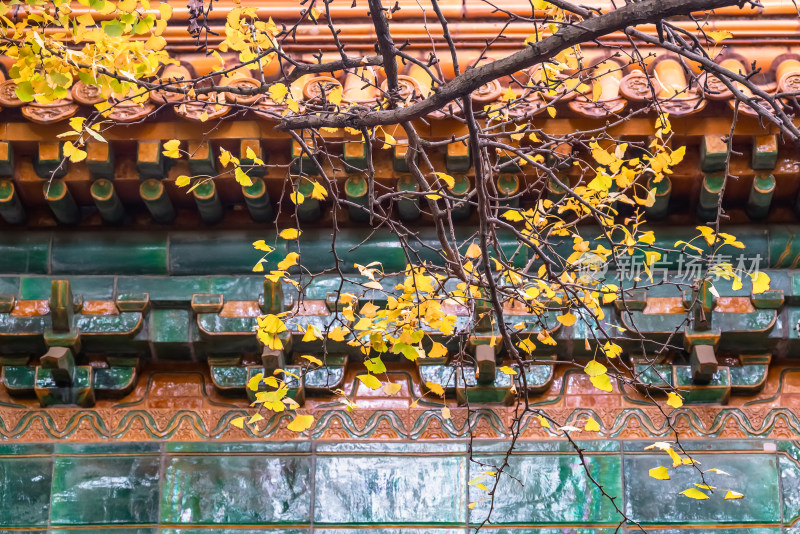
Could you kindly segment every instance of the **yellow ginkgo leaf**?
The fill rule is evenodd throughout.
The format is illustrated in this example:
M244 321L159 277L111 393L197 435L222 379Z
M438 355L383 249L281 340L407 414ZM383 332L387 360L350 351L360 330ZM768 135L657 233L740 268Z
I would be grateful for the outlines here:
M290 252L278 265L278 270L284 271L297 264L297 261L299 257L299 254L295 252Z
M430 351L428 352L427 356L431 358L437 358L446 356L448 352L446 347L442 343L434 342L432 347Z
M266 244L265 240L259 240L253 243L253 247L257 250L261 251L270 252L275 249Z
M289 240L296 239L302 232L296 229L292 228L288 228L280 232L279 237L283 239Z
M445 406L441 408L441 413L443 418L447 420L451 418L451 413L449 408Z
M444 394L444 388L440 384L433 382L426 382L425 385L430 392L443 398Z
M258 373L249 379L247 384L247 388L252 391L256 391L259 389L259 385L263 378L263 373Z
M556 317L558 321L565 326L569 327L575 324L577 318L575 314L569 313Z
M434 176L446 183L448 189L452 189L455 184L455 179L451 176L445 173L439 172L433 172Z
M167 43L166 39L164 37L157 35L151 35L147 40L144 45L146 49L153 51L157 51L161 50L166 47Z
M244 428L244 424L245 418L243 417L238 417L231 420L231 424L236 427L242 429Z
M668 468L664 466L653 468L648 471L649 476L656 479L661 480L670 480L670 477L668 473Z
M508 375L517 375L518 373L516 370L508 366L503 366L498 368L503 374Z
M681 397L677 394L673 392L668 392L668 397L667 404L674 408L679 408L683 405L683 401Z
M312 324L308 324L305 331L304 335L302 339L303 342L309 342L317 340L322 338L321 334L318 327L317 327Z
M770 286L770 277L765 273L761 271L748 275L752 278L752 293L757 294L762 293L769 290Z
M595 432L599 431L600 430L600 426L598 422L593 419L592 417L588 417L586 422L584 426L584 431Z
M288 88L282 83L273 83L269 88L269 93L270 97L274 102L279 103L283 102L286 97L288 93Z
M727 500L736 499L740 499L744 497L744 494L734 491L730 490L725 494L724 499Z
M260 413L256 413L248 420L248 424L251 424L264 420L264 418Z
M477 258L482 255L481 249L476 243L471 243L468 248L465 254L465 258L473 259Z
M364 385L370 389L376 390L382 387L381 381L373 375L369 374L364 374L360 375L357 375L357 377Z
M86 118L84 117L73 117L69 119L69 125L71 129L77 132L82 131Z
M602 93L602 86L600 83L596 82L593 85L592 96L591 98L592 102L597 102L599 99Z
M342 86L337 85L328 92L327 97L328 101L333 104L337 106L341 104L342 98Z
M167 157L175 159L180 158L180 154L179 149L180 145L180 141L176 139L171 140L167 141L163 144L163 149L162 154Z
M716 43L728 39L733 38L733 34L729 31L725 30L719 31L710 31L706 32L707 36Z
M709 499L708 495L704 493L696 488L689 488L679 493L683 495L692 499L698 500L702 500Z
M397 144L397 142L393 136L385 132L384 133L384 143L381 149L387 149Z
M72 162L76 163L84 160L87 156L86 151L80 149L74 146L72 142L66 141L63 146L63 152L64 156L68 158Z
M545 428L551 428L549 423L546 418L540 415L537 417L541 426Z
M501 215L501 216L507 220L511 222L519 222L524 220L523 215L519 211L515 210L508 210Z
M607 367L597 361L593 360L586 364L585 369L585 373L592 377L597 376L604 375L607 371Z
M338 326L331 330L328 335L328 339L338 342L343 342L345 338L344 337L344 333L341 327Z
M235 179L241 186L245 187L249 187L253 185L252 179L249 176L245 171L243 171L241 167L236 167L234 171Z
M299 192L296 191L290 194L290 196L291 201L295 204L298 205L302 204L304 202L305 198L303 194Z
M318 200L324 200L327 198L328 194L327 190L320 184L317 181L312 182L313 187L311 195L311 198Z
M158 8L160 15L161 20L167 20L171 18L173 10L171 5L167 2L163 2L159 4Z
M183 187L189 184L191 180L190 176L182 175L176 179L176 185L179 187Z
M395 383L389 383L385 384L382 389L385 394L389 396L396 395L402 388L401 384Z
M698 226L697 228L701 233L701 234L709 246L713 245L713 244L716 239L716 235L715 231L711 228L707 226Z
M311 415L298 415L287 425L287 429L299 433L304 431L310 428L314 423L314 417Z
M602 391L610 392L614 389L611 384L610 377L606 374L595 376L591 376L590 379L593 385L598 389Z
M304 355L301 357L316 365L321 366L323 365L323 363L320 359L310 355Z

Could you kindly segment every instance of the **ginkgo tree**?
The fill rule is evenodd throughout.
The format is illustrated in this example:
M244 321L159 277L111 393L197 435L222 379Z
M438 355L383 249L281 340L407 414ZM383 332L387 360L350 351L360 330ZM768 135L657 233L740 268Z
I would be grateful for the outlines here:
M20 101L46 104L65 98L76 82L92 86L104 97L91 115L71 119L64 133L64 156L75 163L87 158L86 142L104 142L117 106L142 105L157 94L162 107L197 106L200 122L214 124L256 108L300 146L285 174L286 193L275 222L279 242L296 242L306 229L294 212L308 202L327 201L336 210L363 210L369 225L386 229L398 238L408 262L403 271L386 273L380 263L346 265L360 274L336 295L337 320L324 328L311 324L302 329L303 341L344 343L362 355L365 370L356 376L361 386L393 396L402 388L388 378L386 362L393 359L451 358L455 373L475 372L467 341L471 336L504 351L508 361L498 369L513 380L516 408L510 430L515 437L529 418L574 443L571 433L599 433L600 424L589 416L579 428L555 420L529 402L526 370L535 363L536 355L557 345L555 329L585 323L585 348L592 358L572 360L600 391L612 391L612 380L632 386L637 372L622 357L622 341L642 341L641 334L609 324L604 311L613 303L625 309L630 290L597 274L632 257L642 257L644 272L635 284L644 291L653 285L652 268L666 254L677 250L704 263L704 273L683 287L711 290L721 277L740 289L743 273L728 262L714 261L723 247L741 248L745 245L720 229L721 204L714 219L698 227L696 236L665 248L657 244L657 231L646 225L645 210L655 203L659 185L687 155L672 126L668 103L690 90L708 91L711 76L786 137L797 140L800 135L779 101L763 92L749 77L715 62L731 33L691 14L731 6L759 6L749 0L643 0L595 9L563 0L535 0L522 12L503 11L511 22L528 25L531 34L512 51L494 50L491 43L473 58L461 55L438 0L423 1L427 27L436 26L443 45L422 59L392 38L393 16L401 6L379 0L306 0L298 3L296 25L277 24L249 2L212 7L226 10L223 27L212 27L206 15L212 3L190 2L190 31L214 65L210 74L169 76L178 64L164 36L173 12L170 3L145 0L11 0L0 4L0 52L14 62L8 72ZM688 72L687 87L673 89L665 100L656 98L658 81L644 68L641 79L653 96L641 108L613 109L602 80L648 62L655 49L678 57ZM289 391L298 374L282 369L272 376L254 375L247 387L255 393L254 412L232 424L255 427L272 413L295 411L288 429L303 433L315 425L314 415L300 413ZM254 271L273 283L303 287L295 272L311 278L302 254L260 239L254 243ZM374 56L354 54L339 37L330 6L343 1L370 17L376 39ZM229 178L250 187L254 171L271 166L250 149L238 156L220 147L218 175L177 176L177 185L189 192L206 181ZM348 165L341 156L341 139L367 145L365 167L357 170L370 187L364 204L349 200L341 185ZM296 310L259 316L256 335L265 348L280 351L296 324ZM548 130L548 119L558 119L558 104L571 100L602 112L603 120L569 133ZM336 53L305 61L289 49L298 24L316 24ZM396 216L398 207L413 201L435 232L438 250L424 254L412 242L419 227ZM373 158L390 158L398 147L413 187L398 190L377 179ZM472 178L465 194L460 176L441 167L435 154L451 143L466 147ZM345 98L341 84L321 79L309 99L301 85L317 75L352 76L375 96L368 102ZM646 396L670 422L671 410L682 407L681 392L666 386ZM649 118L652 130L640 140L622 140L613 133L636 116ZM419 126L432 114L458 122L458 133L434 138ZM674 464L650 469L650 477L667 480L671 469L695 462L674 450L679 444L659 443ZM443 384L425 381L424 396L439 403L443 419L451 418ZM493 500L503 467L469 481ZM187 144L173 138L161 145L166 159L191 157ZM522 173L527 178L517 191L505 193L496 180ZM473 212L469 233L457 231L457 208L467 206ZM502 87L498 98L484 106L476 96L484 87ZM701 500L715 487L703 481L683 494ZM766 273L751 273L754 294L768 290ZM628 46L604 45L603 36L625 34ZM422 81L412 85L398 71L412 65ZM302 354L303 370L319 368L325 360ZM359 409L347 392L336 391L345 410ZM516 322L509 309L525 310L526 321ZM689 30L671 23L677 17L690 22ZM334 217L331 251L340 230ZM247 84L229 83L246 72ZM654 34L636 28L654 24ZM731 489L725 499L743 497Z

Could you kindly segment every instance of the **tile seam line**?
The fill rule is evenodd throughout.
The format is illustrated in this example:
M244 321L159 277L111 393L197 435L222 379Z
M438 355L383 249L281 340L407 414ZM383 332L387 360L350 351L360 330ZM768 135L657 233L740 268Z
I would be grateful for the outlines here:
M163 498L166 475L165 471L166 467L167 454L166 449L166 441L162 441L159 448L160 450L159 475L158 494L158 499L157 522L160 533L161 530L163 511Z
M317 444L315 440L311 437L310 443L311 473L309 507L309 534L314 534L315 530L315 524L316 490L317 466L317 451L316 453Z
M48 516L47 521L47 530L48 532L52 530L52 516L54 507L53 504L53 491L55 479L56 455L55 456L56 446L54 445L51 452L51 474L49 504Z

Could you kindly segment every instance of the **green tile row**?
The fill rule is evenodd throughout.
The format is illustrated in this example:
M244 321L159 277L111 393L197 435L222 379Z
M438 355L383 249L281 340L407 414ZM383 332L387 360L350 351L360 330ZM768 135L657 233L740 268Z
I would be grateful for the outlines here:
M12 274L81 274L158 275L247 274L258 257L251 246L254 241L263 239L278 249L272 255L283 257L287 251L298 251L304 259L303 265L314 273L332 267L330 229L305 229L299 240L288 242L277 238L273 228L245 231L201 231L145 232L93 231L51 232L42 231L7 232L0 236L0 272ZM402 270L408 260L396 238L388 230L364 228L350 228L341 231L336 238L337 255L342 261L341 268L355 273L354 263L367 264L373 261L381 261L386 272ZM800 226L726 226L727 231L743 242L749 255L761 258L760 268L792 268L800 258ZM434 228L422 228L409 242L422 261L442 262L437 252L440 248ZM697 233L693 227L658 228L654 245L656 250L673 249L675 241ZM500 233L498 238L505 254L520 266L526 265L527 251L516 252L518 244L512 236ZM463 242L464 251L474 238L474 225L456 226L456 237ZM664 254L660 264L676 267L681 253L677 251ZM571 251L572 241L556 244L557 252L567 256ZM597 230L583 229L584 237L590 239L599 234Z
M0 534L17 534L21 532L32 534L96 534L101 531L116 534L364 534L368 532L372 534L464 534L468 533L473 534L481 533L490 534L626 534L643 533L641 528L546 528L504 528L484 527L477 531L475 527L467 528L424 528L406 527L384 528L313 527L305 528L280 528L273 527L251 528L186 528L154 527L136 528L105 526L101 528L71 528L67 529L55 528L47 530L31 529L0 530ZM645 534L800 534L800 528L761 527L759 528L740 528L722 529L716 528L644 529Z
M191 442L184 443L0 444L0 528L37 532L81 532L82 527L132 534L158 531L169 534L248 532L354 532L455 533L482 522L491 506L493 534L533 532L613 532L621 519L616 506L632 520L659 533L698 532L713 524L716 534L780 532L800 521L800 465L795 457L796 445L785 442L715 440L712 447L692 443L698 466L687 465L670 470L671 480L657 480L647 475L650 468L672 465L668 455L644 450L646 442L611 442L581 442L585 451L583 461L562 442L523 442L508 460L507 473L514 477L502 477L492 502L484 490L467 482L505 460L505 443L472 443L470 455L464 442L360 443ZM701 482L718 488L706 501L695 501L678 493ZM723 500L728 489L746 494L742 500ZM706 471L713 467L728 474Z
M264 240L276 249L271 255L277 264L290 250L299 252L304 259L304 266L315 273L332 267L330 231L309 229L296 241L289 242L278 238L274 229L250 231L153 232L17 232L0 235L0 272L11 274L95 275L102 274L131 275L167 275L248 274L259 256L252 246L253 241ZM336 241L338 257L343 260L341 267L348 272L357 272L354 263L367 264L378 259L387 271L403 271L408 259L394 236L385 230L348 229L341 232ZM434 229L422 229L410 244L424 261L437 261L439 248ZM501 236L500 241L510 258L517 244L510 236ZM465 241L470 240L475 228L465 227L457 232ZM516 260L522 266L526 259L519 254Z

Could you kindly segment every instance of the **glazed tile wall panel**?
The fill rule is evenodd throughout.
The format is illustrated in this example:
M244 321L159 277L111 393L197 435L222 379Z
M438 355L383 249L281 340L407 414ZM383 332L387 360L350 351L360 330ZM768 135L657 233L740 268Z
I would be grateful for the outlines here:
M522 481L524 485L509 478L501 479L494 502L493 522L500 524L551 524L555 523L618 524L619 520L612 503L603 497L599 489L589 481L586 475L587 470L610 495L619 495L621 487L620 456L598 456L586 455L585 466L576 455L558 455L527 454L510 458L508 473ZM470 501L480 501L470 514L471 523L481 523L489 511L491 501L487 499L481 500L487 493L475 487L470 487ZM490 466L502 466L503 456L479 457L478 461Z
M198 524L267 524L308 523L310 519L311 456L275 456L269 457L253 455L222 456L218 455L200 456L189 456L169 457L166 466L162 498L162 521L169 523Z
M318 456L315 501L321 504L315 507L315 519L316 523L369 524L427 523L432 524L464 524L466 512L466 458L462 456L399 456L374 455L370 456Z
M670 471L671 480L657 480L646 475L650 468L662 466L672 467L671 459L663 454L626 454L625 459L625 479L637 482L625 485L626 512L631 518L644 524L700 523L713 524L738 523L777 524L781 522L781 499L778 481L778 459L774 453L737 453L693 454L693 458L701 463L697 467L690 465L680 466ZM711 471L704 474L705 484L718 488L707 501L699 502L685 497L664 498L673 495L704 481L699 480L699 469L708 470L713 467L730 474L724 476ZM724 501L724 495L729 489L747 494L745 499Z
M468 481L503 461L506 442L474 442L472 458L464 441L436 442L188 442L21 444L0 444L0 534L19 532L58 534L100 532L123 534L361 534L463 534L486 517L487 495ZM571 452L569 444L557 441L519 442L507 470L521 481L506 479L500 485L488 534L612 534L621 520L614 507L586 478L586 469L632 519L651 526L653 534L789 534L800 534L800 465L796 459L798 448L793 442L718 440L686 443L701 464L670 469L670 480L655 480L647 475L650 468L671 464L667 455L643 450L648 441L585 441L585 465ZM678 493L700 482L698 467L706 471L713 467L731 474L705 473L707 483L717 488L705 502L688 499ZM745 494L745 499L725 501L723 497L728 488ZM625 532L636 532L635 524L627 524ZM467 505L479 501L472 511Z

